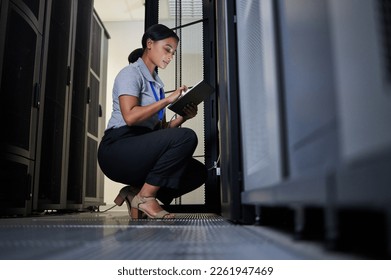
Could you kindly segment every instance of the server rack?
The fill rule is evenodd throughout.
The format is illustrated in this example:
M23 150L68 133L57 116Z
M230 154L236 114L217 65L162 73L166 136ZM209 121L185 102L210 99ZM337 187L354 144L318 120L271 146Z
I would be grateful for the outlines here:
M87 207L92 203L96 206L103 204L103 190L102 175L94 163L96 149L87 149L87 107L90 107L89 121L98 125L100 134L103 121L98 117L104 115L103 109L100 105L105 98L105 76L107 56L107 41L109 37L106 31L97 45L99 50L101 69L99 76L99 86L93 97L88 96L90 61L90 36L93 13L93 0L83 1L67 0L61 1L41 0L37 1L5 0L1 2L1 12L0 28L1 32L0 55L2 63L0 69L1 76L2 118L6 120L4 130L7 132L1 141L1 186L0 195L2 202L1 215L19 214L28 215L35 211L50 210L76 210ZM87 183L87 174L92 184ZM93 99L93 104L86 104ZM104 28L100 25L100 33ZM96 103L95 97L100 98Z
M391 254L390 207L391 197L390 158L391 139L389 127L391 118L390 79L389 1L342 1L332 0L312 1L308 0L260 1L256 3L237 0L231 17L218 21L226 10L223 3L217 17L220 44L217 51L222 59L219 77L224 77L238 64L238 73L220 84L220 115L222 143L235 143L222 159L222 192L240 193L240 200L236 197L236 206L231 200L225 217L245 219L244 205L253 206L254 221L287 229L297 238L314 238L322 240L330 248L347 248L382 257ZM227 123L228 119L238 120L236 127L241 134L240 145L235 135L229 135ZM225 85L233 82L236 78L238 82L238 91L232 97ZM227 33L231 25L237 32L237 40L230 41ZM239 151L235 157L237 169L232 169L230 153L235 149ZM373 234L365 236L362 227L370 227ZM229 180L233 170L237 180ZM221 96L230 96L228 103ZM234 104L239 101L240 111ZM229 106L233 106L235 110L228 111ZM253 105L259 110L250 110Z
M45 5L46 1L9 1L3 0L1 4L0 34L0 49L1 101L2 109L0 115L4 121L3 134L0 145L1 170L0 175L1 184L0 193L1 215L18 214L26 215L31 213L33 192L34 174L38 159L37 152L37 136L39 132L39 116L40 98L42 91L40 86L45 78L45 55L40 51L43 44Z
M237 58L235 20L235 5L233 1L216 1L216 57L217 61L216 66L218 98L220 155L221 161L220 165L221 169L220 183L221 191L221 201L222 215L234 221L238 221L243 220L241 199L240 194L242 190L242 169L240 148L241 144L240 133L241 135L240 123L237 70Z

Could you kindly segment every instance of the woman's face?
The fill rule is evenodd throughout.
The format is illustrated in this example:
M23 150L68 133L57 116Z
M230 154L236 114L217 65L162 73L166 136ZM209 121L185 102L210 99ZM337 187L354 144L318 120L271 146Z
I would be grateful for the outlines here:
M170 37L162 40L156 41L151 41L153 40L148 41L148 44L150 48L150 57L153 63L160 68L165 69L167 66L171 61L172 60L176 50L178 42L175 38Z

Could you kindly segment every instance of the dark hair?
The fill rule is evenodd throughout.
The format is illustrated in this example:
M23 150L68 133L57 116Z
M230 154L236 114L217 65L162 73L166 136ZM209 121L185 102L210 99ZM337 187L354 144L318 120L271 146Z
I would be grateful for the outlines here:
M136 62L143 54L143 50L142 48L138 48L134 50L129 54L128 59L129 64Z
M146 49L147 45L147 40L150 39L154 41L157 41L172 37L176 39L179 43L179 38L175 32L171 29L164 25L160 24L156 24L149 27L144 34L142 38L142 46L144 50Z

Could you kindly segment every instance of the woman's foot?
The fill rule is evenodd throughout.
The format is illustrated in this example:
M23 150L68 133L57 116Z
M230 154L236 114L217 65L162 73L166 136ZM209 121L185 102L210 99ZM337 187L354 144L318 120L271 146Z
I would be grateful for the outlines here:
M136 194L140 191L140 187L126 186L122 188L117 196L114 201L114 203L118 206L122 206L125 201L128 209L129 216L131 216L131 202Z
M147 197L142 196L138 193L133 199L131 203L131 217L135 219L141 218L140 217L140 211L144 213L149 217L153 219L171 219L175 218L175 215L166 211L160 206L155 197L151 196Z

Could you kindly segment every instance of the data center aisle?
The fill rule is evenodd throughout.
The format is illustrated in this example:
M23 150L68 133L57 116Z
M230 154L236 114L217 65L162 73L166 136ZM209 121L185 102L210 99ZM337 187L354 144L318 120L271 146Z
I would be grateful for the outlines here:
M315 244L305 243L294 241L289 236L258 226L247 226L234 224L215 214L177 214L177 218L172 220L131 220L124 211L111 211L103 213L85 213L54 215L44 215L36 217L0 219L0 259L7 259L11 260L28 259L48 260L52 259L73 260L83 259L124 260L128 259L151 260L187 260L191 259L198 260L202 259L231 260L257 259L264 260L286 260L297 259L301 260L316 259L354 259L354 257L330 252Z

